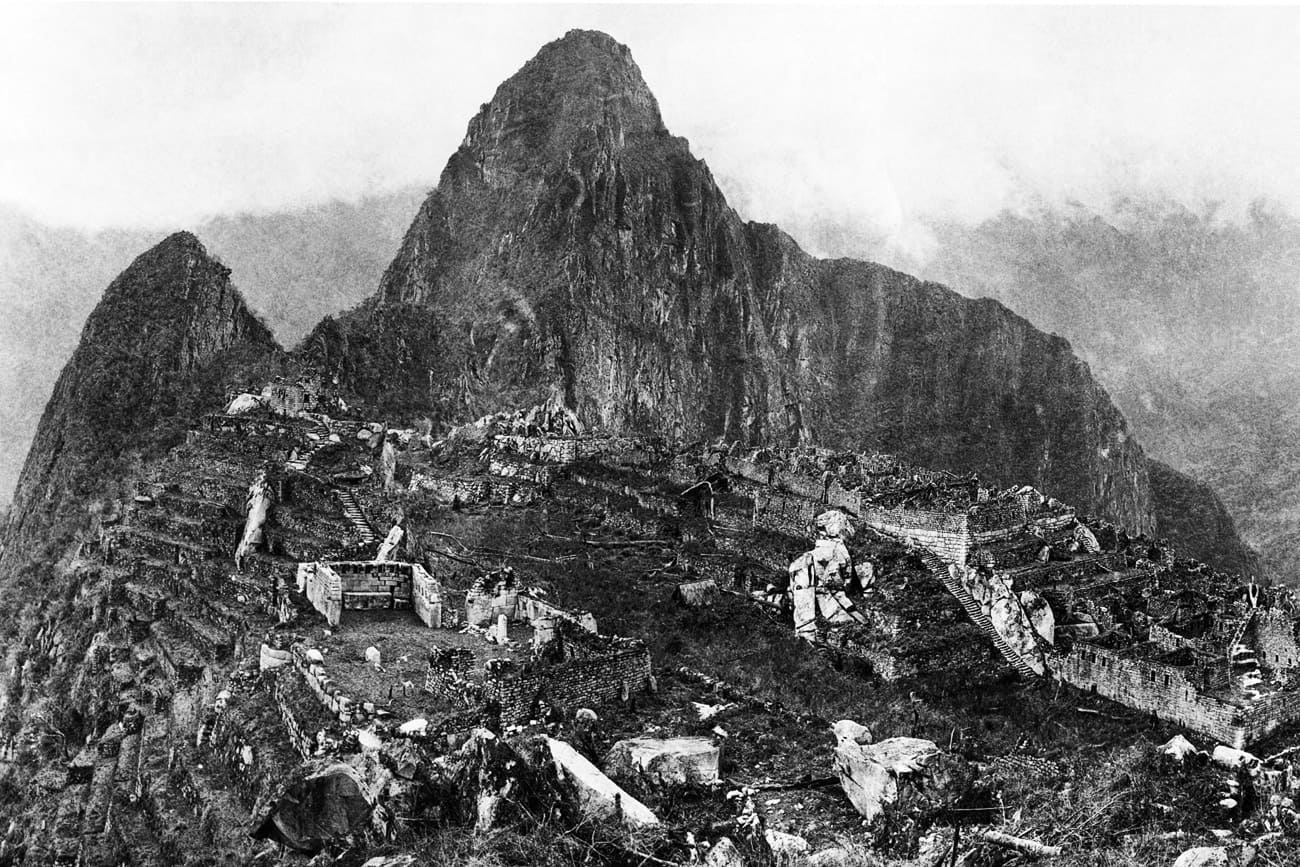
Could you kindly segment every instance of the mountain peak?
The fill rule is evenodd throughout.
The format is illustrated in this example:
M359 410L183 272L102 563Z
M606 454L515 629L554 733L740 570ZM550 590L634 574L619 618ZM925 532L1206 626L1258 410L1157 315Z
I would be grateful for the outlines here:
M507 156L513 159L570 152L594 136L624 140L667 135L657 103L627 47L599 31L573 30L548 44L503 84L471 123L464 146L482 161Z

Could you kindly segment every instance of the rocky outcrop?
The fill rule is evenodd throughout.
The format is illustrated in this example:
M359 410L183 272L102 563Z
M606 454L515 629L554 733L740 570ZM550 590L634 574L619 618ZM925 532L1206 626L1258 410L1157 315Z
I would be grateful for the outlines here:
M654 430L678 437L719 436L751 442L792 441L892 452L925 466L976 471L990 480L1022 480L1136 529L1151 528L1145 460L1119 413L1065 340L1046 335L996 302L964 299L952 291L867 262L815 260L776 227L742 222L685 141L670 134L627 48L601 33L574 31L545 47L484 105L416 218L375 296L352 313L321 323L300 349L368 400L407 411L422 410L449 424L558 396L585 421L620 430Z
M258 363L278 350L268 328L255 318L229 280L229 269L210 257L195 236L180 231L137 258L109 287L86 323L78 347L63 370L45 410L15 492L4 560L17 563L33 545L46 539L57 522L76 517L87 500L101 492L106 481L127 475L133 456L144 456L173 444L193 418L205 408L220 408L225 377L242 367Z

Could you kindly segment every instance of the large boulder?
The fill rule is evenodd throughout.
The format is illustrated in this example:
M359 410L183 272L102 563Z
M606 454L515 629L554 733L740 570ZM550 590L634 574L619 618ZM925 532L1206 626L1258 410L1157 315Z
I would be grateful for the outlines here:
M377 856L364 862L363 867L417 867L418 863L414 855L406 854L398 854L400 855Z
M361 829L371 815L374 805L369 793L372 788L351 765L338 763L322 767L314 763L305 766L255 809L252 837L274 841L296 851L313 853L321 850L329 842Z
M1035 632L1051 645L1055 640L1055 617L1049 603L1037 592L1030 590L1024 590L1019 593L1019 601Z
M1176 734L1169 741L1157 748L1161 754L1169 756L1176 761L1181 763L1190 756L1198 755L1205 755L1194 744L1181 734Z
M1042 654L1038 647L1035 630L1017 596L1010 590L1005 581L994 579L986 584L990 592L988 615L996 631L1017 654L1040 675L1045 672Z
M1175 860L1173 867L1227 867L1229 860L1227 850L1223 847L1195 847L1185 851Z
M736 845L729 837L723 837L712 846L703 862L706 867L746 867L746 861Z
M815 519L815 523L818 534L830 539L851 539L855 532L850 519L844 512L837 509L830 509L818 515Z
M599 819L617 819L634 828L658 825L659 821L652 811L621 788L566 742L547 737L546 742L561 784L569 788L580 812L587 817Z
M658 785L710 784L719 779L720 748L707 737L683 737L664 739L640 737L622 740L614 744L605 762L606 771L616 779L643 779Z
M519 799L523 790L530 789L529 766L513 747L487 729L475 728L462 746L452 753L430 761L429 778L436 792L436 798L445 817L460 824L473 824L477 832L485 832L502 821L511 803Z
M1211 755L1212 761L1220 766L1233 770L1240 768L1254 768L1260 764L1259 759L1251 753L1221 744L1215 747Z
M892 738L873 744L865 728L850 720L841 720L832 727L837 739L835 769L845 793L857 811L870 823L898 800L899 779L924 772L926 767L941 751L933 742L914 738Z
M775 867L790 867L804 861L810 849L810 845L804 837L768 828L764 833L765 839L772 854L772 861Z
M259 396L249 393L241 393L232 399L225 409L226 415L235 415L253 412L262 408L264 404L262 400Z

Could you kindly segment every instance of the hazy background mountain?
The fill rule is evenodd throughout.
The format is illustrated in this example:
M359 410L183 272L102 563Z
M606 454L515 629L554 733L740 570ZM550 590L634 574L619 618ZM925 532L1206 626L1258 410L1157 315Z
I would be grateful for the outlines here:
M1246 541L1264 553L1267 565L1287 582L1300 574L1300 331L1300 221L1279 209L1257 202L1243 220L1222 219L1211 206L1196 212L1171 202L1126 202L1101 215L1080 206L1003 215L973 226L950 221L933 223L934 241L928 260L910 263L923 276L948 283L964 293L998 298L1045 330L1064 335L1091 366L1125 414L1148 454L1213 487L1223 500Z

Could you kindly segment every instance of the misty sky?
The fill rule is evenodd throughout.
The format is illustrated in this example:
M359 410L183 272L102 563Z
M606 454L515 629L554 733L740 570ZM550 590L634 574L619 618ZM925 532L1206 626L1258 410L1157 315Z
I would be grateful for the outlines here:
M86 228L117 226L176 228L217 213L277 208L417 184L431 186L479 105L544 43L577 26L604 30L630 46L673 131L690 139L745 217L797 226L828 222L869 228L908 248L921 215L975 220L1007 207L1075 199L1100 208L1115 196L1170 195L1190 205L1222 199L1230 213L1263 196L1300 211L1300 9L1116 8L844 8L708 6L383 6L151 5L0 7L0 198L46 221Z

